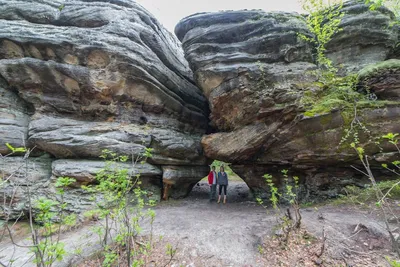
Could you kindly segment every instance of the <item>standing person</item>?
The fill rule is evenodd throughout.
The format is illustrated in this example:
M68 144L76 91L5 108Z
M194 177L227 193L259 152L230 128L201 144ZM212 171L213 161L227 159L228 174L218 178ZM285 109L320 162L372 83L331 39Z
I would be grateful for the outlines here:
M216 199L216 194L217 178L217 174L215 170L215 166L212 166L212 170L210 172L208 176L208 181L210 188L210 202Z
M221 198L222 188L224 191L224 198L223 202L224 204L226 203L226 199L228 182L228 176L226 172L225 173L224 168L222 165L220 168L220 172L218 173L218 177L217 182L219 186L219 192L218 203L220 203Z

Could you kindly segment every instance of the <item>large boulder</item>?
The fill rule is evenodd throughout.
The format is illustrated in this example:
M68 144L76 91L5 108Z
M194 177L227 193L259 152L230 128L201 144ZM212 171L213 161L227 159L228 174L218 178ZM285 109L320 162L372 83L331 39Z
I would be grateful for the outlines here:
M158 200L162 189L162 165L174 166L177 170L206 165L207 161L200 144L202 135L207 131L209 110L207 99L193 81L193 77L178 40L161 25L149 12L133 1L127 0L101 0L97 1L81 0L68 1L58 0L0 0L0 126L0 154L6 154L10 152L4 144L9 143L15 147L25 146L50 155L65 162L55 161L53 165L54 178L60 175L79 176L92 176L101 164L91 161L99 158L105 149L134 158L140 157L146 148L153 148L148 167L155 171L144 185ZM67 195L71 202L70 210L77 211L91 202L90 198L76 188L72 188ZM56 194L51 185L40 181L35 185L47 190L43 195ZM186 185L183 176L180 182L183 186L191 186L193 178L188 176Z
M271 135L275 133L281 125L290 123L301 109L299 102L303 90L315 80L312 70L317 68L313 62L312 47L298 35L311 36L304 19L298 14L281 12L267 13L260 11L228 11L226 12L197 14L183 19L177 26L175 30L176 34L182 41L186 56L195 74L196 80L209 100L211 112L210 117L213 125L221 132L203 138L202 143L208 156L231 162L236 162L248 160L256 154Z
M44 1L37 3L33 1L7 1L1 5L0 22L3 30L0 34L1 50L0 74L19 94L26 101L34 106L37 118L45 114L49 117L64 117L83 122L114 122L122 124L147 125L151 128L167 128L190 134L201 135L205 130L207 123L208 105L200 90L192 83L191 74L177 41L144 9L132 1L106 1L102 3L87 1L70 1L64 5L62 1L51 3ZM46 143L40 140L39 148L46 150ZM38 11L33 13L32 8Z
M301 184L299 194L303 198L310 200L337 196L343 187L351 184L360 186L368 181L350 165L360 167L358 155L348 144L356 140L373 158L370 163L373 168L378 168L383 160L395 152L396 148L387 143L375 144L376 138L388 132L400 132L400 101L387 101L383 98L375 101L360 101L355 112L350 102L343 108L339 104L335 109L335 99L330 99L329 108L321 112L306 112L305 99L310 95L321 95L324 89L317 80L319 68L314 63L313 48L298 35L311 36L303 17L295 13L252 11L246 10L196 14L182 20L174 30L182 42L186 57L195 75L197 83L209 100L211 112L210 119L217 132L203 137L202 144L205 152L208 157L232 163L232 169L245 180L253 192L269 199L269 189L262 175L267 173L272 174L277 185L284 187L281 170L287 169L290 175L297 175ZM347 71L359 70L366 64L384 60L398 38L390 33L392 29L378 29L394 20L393 14L384 8L371 12L367 6L351 3L344 5L345 16L342 22L343 31L336 35L329 45L328 56L335 57L333 47L338 54L351 52L346 45L358 45L364 49L353 55L356 59L341 62L333 60L337 64L351 63L357 66ZM382 23L372 28L372 32L382 31L376 39L369 39L370 33L363 25L356 27L356 21L366 21L370 24L379 19ZM395 73L381 78L388 82ZM395 92L395 84L388 91ZM350 42L352 32L356 38ZM335 42L342 45L334 46ZM366 97L360 94L360 99Z

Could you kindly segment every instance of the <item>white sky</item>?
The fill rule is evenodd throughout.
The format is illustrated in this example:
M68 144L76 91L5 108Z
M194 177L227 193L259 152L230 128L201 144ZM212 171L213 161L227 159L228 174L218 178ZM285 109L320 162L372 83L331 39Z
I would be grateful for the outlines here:
M299 0L135 0L152 13L169 31L173 32L176 25L181 19L192 14L202 12L209 12L223 10L257 9L262 9L268 11L294 11L301 12L301 5Z

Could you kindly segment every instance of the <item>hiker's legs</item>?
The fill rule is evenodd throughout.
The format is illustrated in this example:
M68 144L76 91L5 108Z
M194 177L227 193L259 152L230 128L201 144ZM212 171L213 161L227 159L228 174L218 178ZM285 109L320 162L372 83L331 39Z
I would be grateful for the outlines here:
M227 189L227 185L225 185L223 186L224 192L224 198L223 202L225 205L226 201Z
M216 184L215 186L214 184L210 186L210 195L209 199L210 201L215 200L216 196Z
M219 185L219 190L218 203L220 203L221 197L222 187L223 186Z
M216 198L216 187L217 187L215 183L213 186L212 184L212 200L215 200Z

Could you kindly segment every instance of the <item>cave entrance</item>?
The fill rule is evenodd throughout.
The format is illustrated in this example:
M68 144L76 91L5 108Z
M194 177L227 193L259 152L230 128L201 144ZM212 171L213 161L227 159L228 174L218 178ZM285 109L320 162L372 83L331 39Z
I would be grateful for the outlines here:
M215 166L218 173L220 169L220 166L224 166L226 172L228 176L229 184L227 188L227 199L229 203L236 202L242 202L254 200L252 194L248 186L242 178L238 175L230 168L229 163L222 162L215 160L210 166ZM208 183L208 177L206 176L195 185L192 189L188 196L189 198L196 199L200 199L209 200L209 195L210 189ZM217 187L217 198L218 196L218 185Z

